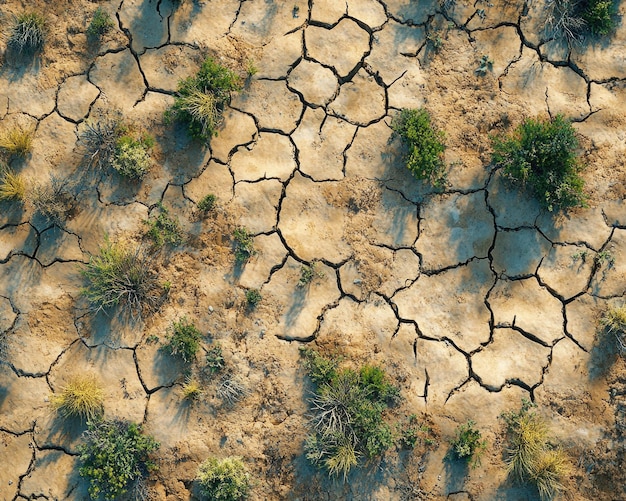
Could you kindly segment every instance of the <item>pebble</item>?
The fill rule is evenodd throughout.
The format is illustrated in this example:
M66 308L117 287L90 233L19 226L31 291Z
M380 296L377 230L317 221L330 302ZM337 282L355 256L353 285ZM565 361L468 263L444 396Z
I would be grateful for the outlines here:
M213 313L214 309L212 306L209 306L208 309L210 313Z

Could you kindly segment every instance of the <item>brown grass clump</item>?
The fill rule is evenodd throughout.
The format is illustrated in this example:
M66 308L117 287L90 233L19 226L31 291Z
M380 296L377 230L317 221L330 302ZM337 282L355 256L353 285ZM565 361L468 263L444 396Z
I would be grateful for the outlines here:
M65 417L79 417L86 420L92 420L102 414L103 409L104 394L99 382L94 375L86 375L84 376L77 376L73 378L61 389L60 393L56 394L51 397L51 404Z
M15 126L0 132L0 149L11 155L23 157L31 151L34 133L34 129L27 129L20 126Z
M14 200L23 201L26 193L26 184L22 175L16 173L9 168L0 166L0 200Z
M626 353L626 305L619 307L611 307L605 312L600 321L600 324L607 334L612 334L614 337L621 355Z

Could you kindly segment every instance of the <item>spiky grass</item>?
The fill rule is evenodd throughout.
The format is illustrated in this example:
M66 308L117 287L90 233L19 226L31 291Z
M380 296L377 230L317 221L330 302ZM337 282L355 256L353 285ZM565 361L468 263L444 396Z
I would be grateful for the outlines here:
M141 246L133 247L119 243L113 243L106 237L104 244L96 255L92 255L89 262L81 271L87 283L82 293L90 303L91 309L95 312L120 307L122 312L134 319L141 318L144 313L156 311L167 294L158 278L155 268L155 259L154 255Z
M32 184L25 194L25 200L32 206L34 213L43 218L47 222L62 227L66 219L75 207L75 200L71 193L72 185L65 179L58 178L51 174L49 182L45 183L36 183Z
M533 466L533 470L530 475L531 480L536 486L542 500L549 500L553 499L560 493L564 491L564 486L561 480L568 475L571 469L569 461L565 453L560 449L544 450L536 459Z
M520 481L525 481L528 477L530 472L534 471L534 464L544 448L548 437L548 429L544 422L534 414L523 414L517 421L517 428L513 434L511 440L511 445L508 451L507 468L514 478Z
M358 461L357 456L357 452L354 445L351 440L344 436L340 436L340 441L337 445L333 453L326 459L325 463L331 476L337 476L342 475L345 483L348 474L352 467L356 466Z
M192 377L187 377L183 385L182 386L181 393L183 397L186 401L193 402L198 401L204 392L198 380Z
M89 167L95 167L102 169L111 165L116 152L118 139L122 136L125 130L120 121L116 119L105 118L95 123L87 122L84 129L80 135L79 144L83 149L86 162Z
M621 307L610 307L603 315L600 321L600 325L602 326L606 333L613 335L616 341L621 354L626 354L626 305L622 305Z
M104 392L97 378L93 375L75 376L61 389L60 393L56 394L51 397L51 403L56 410L64 417L68 418L75 417L79 417L85 420L90 421L101 415L103 410Z
M21 157L25 156L32 150L32 142L34 134L34 129L30 128L27 128L17 125L0 132L0 149L10 155Z
M20 201L24 200L26 192L26 184L22 175L16 173L8 167L0 167L0 200L15 200Z
M214 94L196 89L186 96L180 98L179 106L182 111L188 113L191 118L201 126L201 135L207 135L213 134L221 122L221 114L218 108L218 101Z
M338 435L345 436L354 434L351 426L352 422L351 408L353 403L363 397L362 392L355 379L349 372L340 372L333 384L326 384L321 387L310 400L311 406L311 424L317 433L324 435Z
M239 378L230 374L225 374L220 380L216 389L217 396L224 402L229 405L233 405L244 398L249 394L249 390Z
M33 12L27 12L15 16L11 27L7 44L8 48L18 53L28 53L37 51L42 47L45 41L46 29L46 20L43 15Z

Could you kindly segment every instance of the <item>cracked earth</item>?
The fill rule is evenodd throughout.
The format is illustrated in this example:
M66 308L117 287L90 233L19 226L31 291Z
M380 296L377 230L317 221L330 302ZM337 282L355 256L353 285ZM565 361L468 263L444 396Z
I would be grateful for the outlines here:
M3 127L16 123L36 127L33 154L10 165L34 181L55 174L74 185L76 211L61 228L44 223L24 208L3 201L0 207L0 330L5 340L5 364L0 365L0 499L86 499L86 484L77 474L77 448L84 425L62 423L49 408L49 396L76 372L95 372L106 388L105 415L138 421L161 442L162 462L154 499L188 499L196 466L209 454L240 454L252 465L255 499L418 499L532 499L531 494L509 485L496 452L460 483L444 470L444 446L425 460L398 458L348 484L332 484L315 475L300 456L306 429L306 396L297 348L307 342L361 360L380 362L401 382L405 411L430 415L446 437L467 418L474 419L492 444L500 439L500 412L517 408L524 397L536 402L560 439L577 457L601 445L615 422L601 363L593 354L597 318L606 306L624 297L626 273L625 139L626 29L621 23L609 43L568 49L544 34L543 2L499 1L441 8L437 2L400 0L212 0L175 6L168 1L127 0L99 3L116 19L117 27L96 48L87 43L85 29L96 6L86 1L40 4L53 29L42 56L26 66L6 61L0 70L0 116ZM166 253L159 276L173 283L170 302L143 325L127 325L114 316L87 314L79 270L108 234L113 239L138 239L160 202L179 218L187 236L185 244ZM508 185L489 163L488 136L535 114L571 116L581 137L590 207L559 215L544 212L536 201ZM203 332L222 343L228 364L246 379L253 393L234 411L222 407L213 394L200 407L184 407L180 393L181 369L151 341L182 315L194 319ZM162 119L179 80L195 73L207 52L234 69L253 59L258 70L227 108L219 135L204 149ZM113 172L85 170L77 142L84 123L115 109L156 136L155 166L141 183L127 183ZM414 180L401 164L398 141L391 138L390 120L401 108L426 106L447 137L448 186L440 193ZM230 238L237 225L250 229L258 252L241 269L235 267ZM572 499L613 499L583 471L577 477ZM199 218L194 204L209 192L218 195L218 210L208 219ZM320 273L307 289L298 287L301 265L315 263ZM256 311L245 311L246 289L259 288L263 298ZM482 77L474 73L483 54L493 59L492 70ZM21 11L18 2L6 1L0 8L3 17ZM443 45L437 52L431 42L439 36Z

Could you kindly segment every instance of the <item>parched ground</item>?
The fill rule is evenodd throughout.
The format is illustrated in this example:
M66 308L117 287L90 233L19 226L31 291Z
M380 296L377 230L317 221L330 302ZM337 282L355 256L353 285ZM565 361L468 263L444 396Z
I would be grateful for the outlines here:
M625 364L603 352L596 342L597 318L608 304L621 304L626 288L625 126L626 122L626 25L604 42L588 42L571 50L546 34L544 1L445 2L402 0L212 0L174 4L166 0L20 2L9 0L0 6L4 26L25 7L41 9L51 28L43 54L28 62L5 57L0 72L0 128L16 123L37 128L32 155L9 163L32 182L53 175L65 179L75 194L76 210L61 229L34 217L30 207L0 202L0 329L4 342L0 378L0 499L86 499L86 482L78 476L77 446L84 424L61 421L50 408L49 397L73 375L94 372L106 386L105 415L138 421L161 442L160 469L149 485L154 500L190 499L197 465L209 455L242 455L255 478L251 499L371 499L532 500L537 493L511 485L504 471L501 412L519 408L522 398L533 399L575 464L567 499L624 499ZM396 415L416 414L439 431L438 445L431 450L394 451L350 476L348 483L330 482L303 459L308 388L297 350L305 342L356 361L380 362L399 381L405 401ZM536 201L508 185L489 163L489 137L519 123L526 116L560 114L573 118L583 146L589 207L558 215L542 211ZM140 240L160 201L182 222L186 243L161 253L160 276L173 284L169 300L158 313L139 325L87 312L80 269L108 235L113 240ZM220 133L206 149L188 139L183 128L162 123L179 79L194 74L207 53L243 75L250 60L258 70L226 109ZM223 347L228 368L243 378L251 394L233 408L222 405L210 383L204 401L192 407L181 398L182 367L158 349L172 321L184 316L194 320L206 336L203 350L217 340ZM141 183L128 182L112 172L86 169L77 140L86 123L115 110L156 137L155 166ZM402 108L426 106L447 138L446 160L452 164L447 187L440 193L411 178L401 163L398 141L391 139L390 119ZM473 418L490 444L479 468L467 471L443 461L454 428ZM84 31L98 5L111 13L118 26L99 44L89 44ZM257 252L242 268L235 265L231 237L237 225L251 230ZM204 219L194 206L207 192L218 195L218 210ZM320 273L306 289L297 286L302 265L316 262ZM258 288L264 298L252 312L244 306L246 289ZM494 61L484 76L476 72L483 55Z

